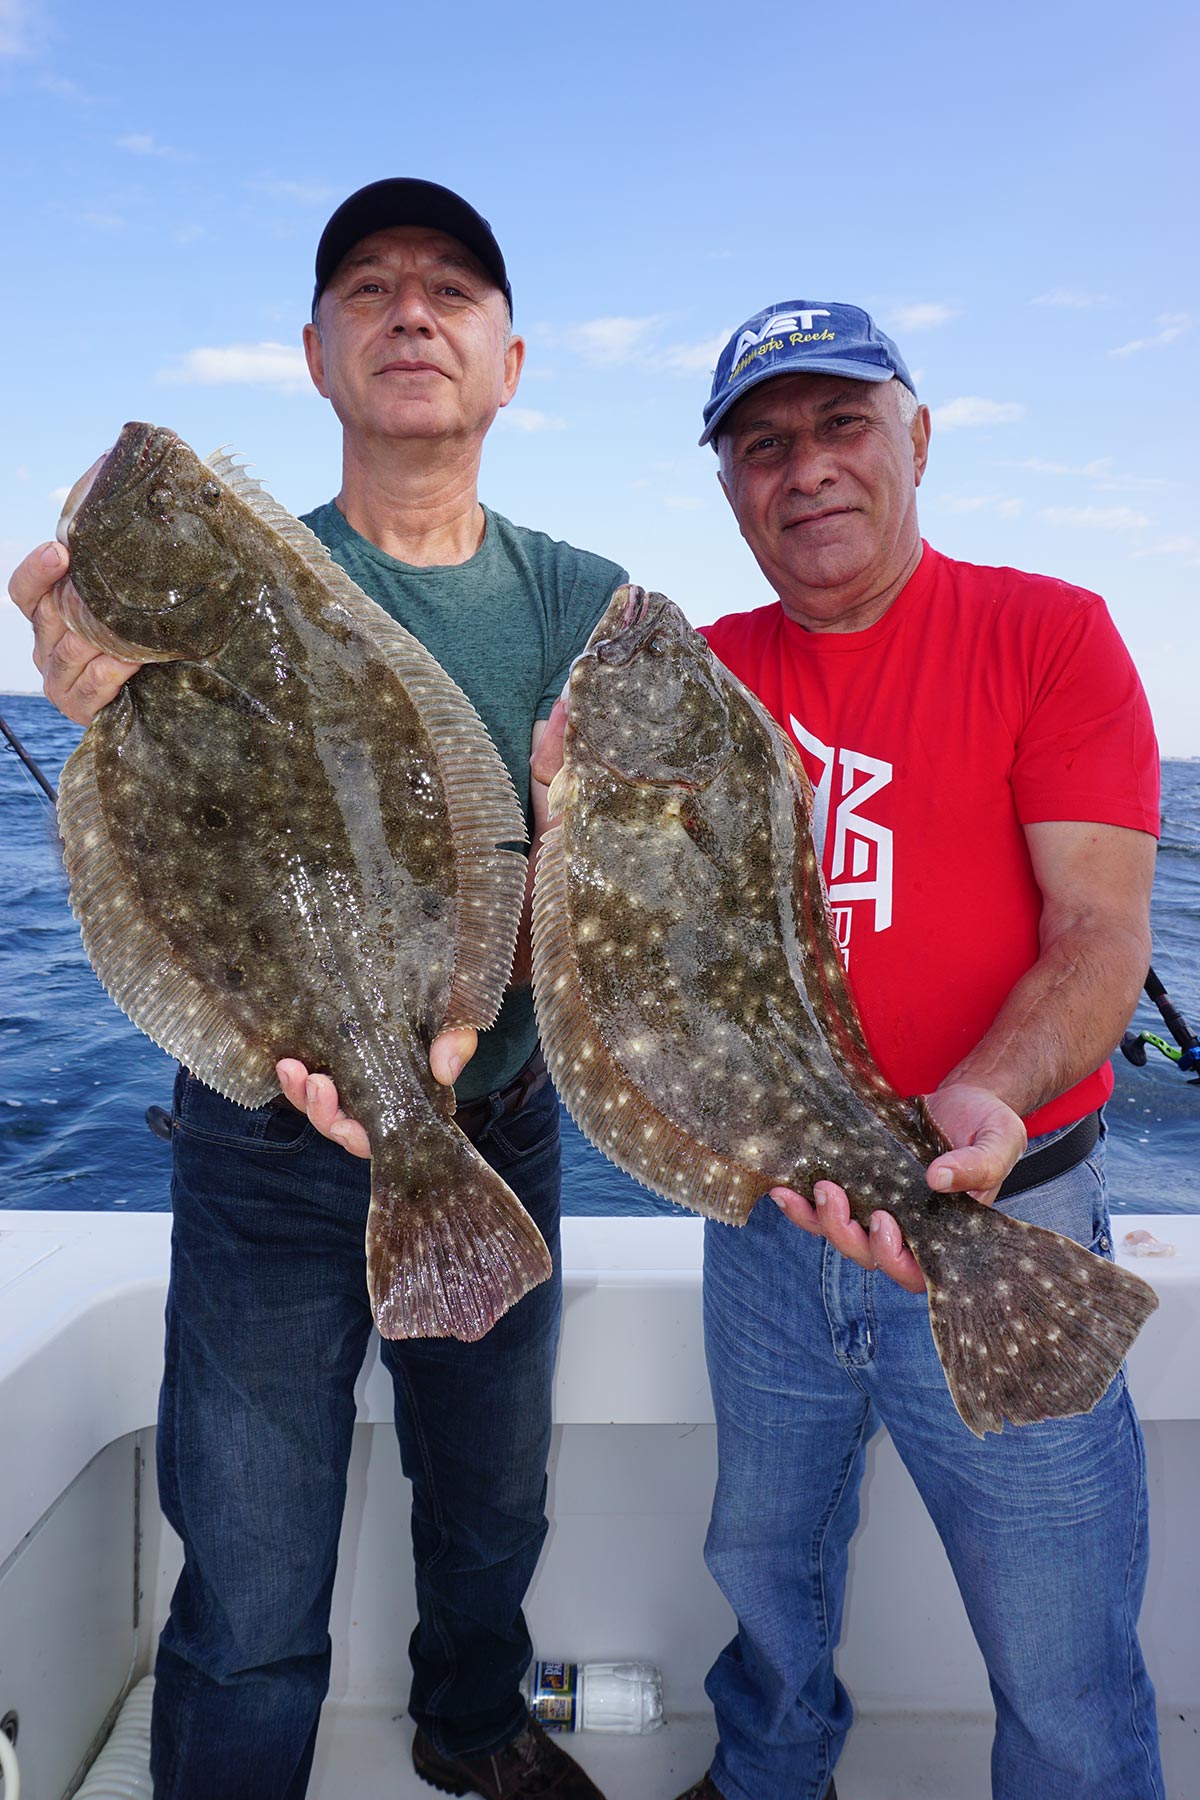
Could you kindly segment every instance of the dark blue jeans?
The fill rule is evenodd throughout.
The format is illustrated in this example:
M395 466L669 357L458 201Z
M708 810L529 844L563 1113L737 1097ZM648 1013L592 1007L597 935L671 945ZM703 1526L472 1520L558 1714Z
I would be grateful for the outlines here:
M184 1543L185 1560L157 1657L151 1761L157 1800L300 1800L306 1789L330 1664L328 1620L355 1412L354 1387L372 1331L363 1260L370 1168L322 1137L291 1107L242 1110L181 1073L175 1097L172 1259L158 1443L162 1508ZM473 1345L440 1339L385 1343L403 1466L413 1486L412 1528L419 1620L411 1641L411 1714L444 1755L493 1749L515 1734L525 1714L517 1686L532 1652L521 1606L543 1542L551 1383L561 1310L558 1108L548 1084L515 1115L493 1119L474 1140L537 1221L554 1258L554 1272Z

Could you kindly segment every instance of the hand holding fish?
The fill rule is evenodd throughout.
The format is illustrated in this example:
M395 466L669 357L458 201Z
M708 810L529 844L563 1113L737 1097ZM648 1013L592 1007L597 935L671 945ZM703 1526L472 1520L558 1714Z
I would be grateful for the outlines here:
M72 489L57 536L70 539L72 578L54 547L35 554L14 582L14 597L38 617L50 696L72 717L92 720L60 779L58 815L73 906L96 972L127 1016L209 1087L251 1110L271 1103L281 1085L323 1134L371 1161L371 1201L366 1223L367 1283L377 1324L385 1337L454 1336L473 1342L552 1268L543 1238L512 1192L454 1123L449 1084L499 1010L512 961L526 879L525 820L510 777L473 706L420 643L358 589L317 539L223 453L203 464L171 431L132 421L116 447ZM85 686L82 655L55 646L72 633L119 664L98 664Z
M341 1107L336 1087L330 1076L310 1072L301 1061L286 1057L276 1064L276 1072L284 1095L295 1108L305 1114L318 1132L337 1143L350 1154L366 1159L372 1155L366 1128L359 1121L349 1118ZM477 1049L477 1032L465 1027L443 1031L432 1042L429 1058L431 1071L439 1085L450 1087Z
M1026 1146L1026 1132L1020 1116L989 1090L963 1083L949 1083L925 1098L929 1113L955 1148L932 1161L926 1173L929 1186L937 1192L970 1192L981 1204L992 1205L1000 1185ZM834 1248L864 1268L878 1270L912 1293L924 1291L927 1283L893 1216L882 1209L872 1214L868 1231L852 1217L848 1194L833 1181L816 1183L812 1202L785 1186L771 1189L771 1196L790 1221L813 1235L824 1235Z
M930 1329L960 1416L975 1434L1091 1409L1156 1301L1147 1285L1071 1240L986 1205L1026 1144L1021 1118L1077 1079L1061 1047L1083 1062L1115 1041L1121 996L1063 1018L1060 989L1079 995L1085 936L1112 959L1113 923L1130 909L1103 897L1149 890L1146 853L1127 844L1139 834L1062 821L1028 826L1031 862L1044 901L1038 964L1016 986L985 1037L927 1101L899 1095L876 1066L847 983L812 832L813 791L792 743L663 596L620 589L573 669L563 760L546 802L559 821L543 839L534 898L534 988L540 1034L552 1079L578 1126L602 1151L655 1192L725 1224L741 1225L767 1190L799 1225L912 1290L928 1289ZM554 754L547 725L541 776Z
M535 781L547 789L563 765L565 732L568 720L568 697L565 691L555 702L544 729L536 738L531 759L531 773Z
M9 585L10 597L29 620L34 630L34 663L43 678L45 695L61 713L76 723L87 727L141 665L137 662L126 661L98 649L69 627L59 607L59 596L68 583L69 555L65 546L53 540L34 549L13 571Z

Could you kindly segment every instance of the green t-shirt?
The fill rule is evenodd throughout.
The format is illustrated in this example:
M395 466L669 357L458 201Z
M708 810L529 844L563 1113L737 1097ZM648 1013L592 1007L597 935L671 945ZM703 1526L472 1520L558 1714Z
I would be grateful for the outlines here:
M485 506L486 530L477 554L461 565L418 567L399 562L355 531L331 500L303 518L356 583L424 645L475 705L506 765L531 827L529 760L533 721L547 718L576 658L615 588L628 578L618 565L510 522ZM471 1100L507 1084L532 1054L537 1039L531 992L527 987L509 992L495 1025L480 1037L479 1048L455 1088L460 1101Z

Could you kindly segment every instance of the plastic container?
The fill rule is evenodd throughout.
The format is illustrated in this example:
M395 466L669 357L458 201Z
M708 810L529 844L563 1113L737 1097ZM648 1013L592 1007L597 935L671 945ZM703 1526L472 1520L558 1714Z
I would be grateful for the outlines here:
M585 1663L534 1661L521 1687L531 1713L547 1731L571 1732L582 1730L645 1734L663 1724L662 1676L655 1666L640 1662Z

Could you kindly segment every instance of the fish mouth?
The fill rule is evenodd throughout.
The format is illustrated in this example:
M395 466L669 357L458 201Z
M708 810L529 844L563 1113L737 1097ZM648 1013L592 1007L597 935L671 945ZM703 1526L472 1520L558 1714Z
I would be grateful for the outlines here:
M56 538L70 549L70 531L84 504L90 500L99 506L112 488L129 480L123 472L131 461L135 468L134 482L151 483L179 437L172 430L135 421L125 424L117 439L74 484L67 496L56 529ZM67 627L95 649L125 661L175 660L175 657L120 637L96 617L76 588L69 573L54 588L57 607Z
M63 506L56 529L56 539L65 545L69 543L69 528L81 506L88 495L99 473L111 455L115 446L110 446L71 487Z
M670 604L663 595L645 590L632 583L616 591L608 608L594 630L584 655L592 654L598 662L610 666L621 666L633 660L645 646Z
M137 479L147 480L153 477L177 440L177 434L168 429L134 421L125 425L115 441L72 486L64 503L56 529L56 539L69 547L69 529L86 500L93 497L99 504L128 461L137 469Z
M638 586L631 584L628 589L628 596L623 613L622 628L628 630L637 624L647 611L648 597L645 590Z

